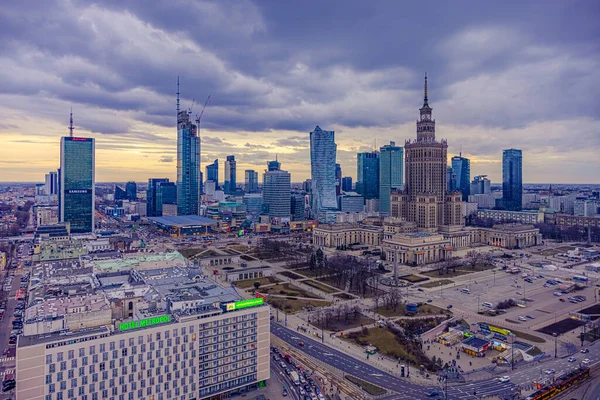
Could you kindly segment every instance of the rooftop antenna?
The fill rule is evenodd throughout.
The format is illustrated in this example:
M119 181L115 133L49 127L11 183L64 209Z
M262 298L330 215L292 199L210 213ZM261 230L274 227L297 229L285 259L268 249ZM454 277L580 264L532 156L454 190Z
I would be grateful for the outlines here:
M176 91L177 99L176 105L177 109L177 115L179 114L180 110L180 91L179 86L180 88L179 79L179 75L177 78L177 93Z
M73 117L72 108L71 106L70 119L70 124L69 129L70 133L70 137L73 137L73 129L74 131L73 122Z

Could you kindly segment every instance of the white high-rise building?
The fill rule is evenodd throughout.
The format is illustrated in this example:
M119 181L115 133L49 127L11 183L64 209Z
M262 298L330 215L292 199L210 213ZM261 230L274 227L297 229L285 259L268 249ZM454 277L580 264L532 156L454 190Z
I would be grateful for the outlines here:
M289 221L291 217L291 176L289 172L281 170L273 170L264 172L263 179L263 206L270 218L277 218L281 221Z

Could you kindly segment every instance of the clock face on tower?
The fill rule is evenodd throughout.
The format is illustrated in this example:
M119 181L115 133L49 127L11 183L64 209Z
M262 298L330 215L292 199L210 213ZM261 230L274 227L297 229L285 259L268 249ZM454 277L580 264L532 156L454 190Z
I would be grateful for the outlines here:
M427 114L423 114L421 117L423 121L429 120L429 115Z

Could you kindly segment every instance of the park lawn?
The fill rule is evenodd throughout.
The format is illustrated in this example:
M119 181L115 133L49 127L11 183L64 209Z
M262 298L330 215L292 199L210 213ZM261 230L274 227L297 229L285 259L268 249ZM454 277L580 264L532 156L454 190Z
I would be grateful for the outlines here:
M310 280L306 280L301 282L305 284L315 288L329 294L339 292L339 289L330 287L330 286L324 284L316 281Z
M185 258L188 259L207 249L200 247L194 247L192 248L180 248L176 250Z
M439 279L439 280L427 282L418 286L425 288L439 288L440 285L446 285L454 283L455 282L449 279Z
M360 341L367 342L371 345L377 347L378 352L389 356L393 358L400 358L404 360L409 359L415 363L417 363L416 357L408 352L406 348L400 344L395 335L386 328L372 328L368 330L368 335L360 334ZM350 341L354 341L355 340L344 337L343 338Z
M472 273L480 272L494 269L496 267L492 265L479 265L474 268L469 266L457 267L456 272L452 269L445 271L448 273L443 273L440 275L438 271L434 271L422 272L421 274L429 277L436 278L451 278L469 274Z
M331 302L323 300L317 300L299 299L291 297L287 298L283 297L274 297L270 296L267 301L272 307L279 309L288 313L294 313L302 310L308 305L314 307L327 307L331 305Z
M254 282L258 282L262 285L259 287L259 291L264 286L283 282L275 277L264 277L260 278L236 281L235 286L243 289L254 288Z
M441 315L449 313L449 311L445 309L433 305L427 304L422 304L418 306L418 311L416 314L408 313L407 314L405 304L400 304L396 310L388 309L382 307L378 307L375 312L386 318L402 316L414 316L437 315Z
M265 294L276 295L280 295L294 297L302 297L318 299L323 299L321 297L303 289L289 283L280 283L275 285L266 287L262 291L259 287L259 292Z

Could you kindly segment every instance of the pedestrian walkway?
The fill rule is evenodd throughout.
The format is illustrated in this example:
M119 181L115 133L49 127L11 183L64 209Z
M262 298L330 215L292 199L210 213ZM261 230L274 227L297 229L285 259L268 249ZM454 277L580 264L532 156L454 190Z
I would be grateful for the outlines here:
M10 357L0 358L0 363L4 363L14 361L15 359L14 355L13 357Z
M15 370L13 369L8 369L0 372L0 376L11 375L9 374L14 374Z

